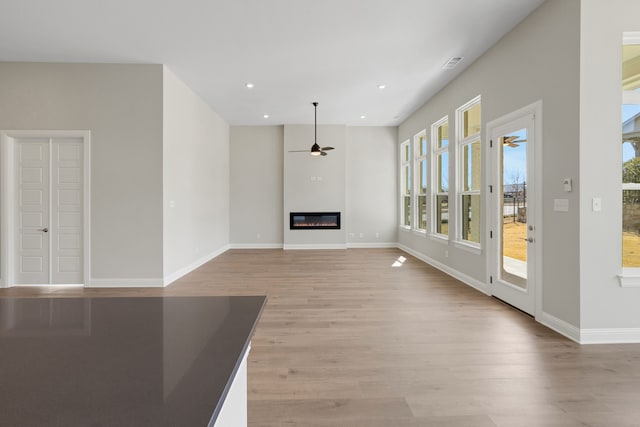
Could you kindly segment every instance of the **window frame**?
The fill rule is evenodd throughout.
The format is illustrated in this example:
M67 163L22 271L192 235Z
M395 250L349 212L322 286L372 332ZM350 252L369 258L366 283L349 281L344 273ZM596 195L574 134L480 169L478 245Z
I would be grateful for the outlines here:
M414 221L411 228L418 233L427 234L429 227L429 187L430 183L428 165L429 141L425 128L413 137L414 178L413 189L414 187L413 202L413 217ZM420 208L419 199L421 196L425 198L425 227L421 228L419 223L420 217ZM427 169L425 192L421 194L421 166L424 161ZM426 145L424 154L420 153L422 145L422 139L423 137Z
M478 213L480 216L478 221L479 231L479 243L465 239L463 235L463 217L462 213L463 201L463 196L476 195L480 197L480 203L482 206L482 130L482 114L481 95L478 95L463 105L456 109L456 155L455 164L457 169L456 174L456 184L454 197L456 201L456 208L454 213L456 228L454 242L458 245L479 251L482 247L482 209L480 205ZM477 190L464 190L465 180L464 174L465 172L464 151L465 147L470 146L475 143L479 143L481 156L477 165L480 170L480 183ZM476 133L471 134L466 137L464 135L464 113L477 106L480 106L480 127Z
M640 287L640 267L624 267L623 261L624 255L624 248L620 251L621 261L620 265L622 273L618 275L620 287ZM622 97L620 108L624 105L640 105L640 92L621 89ZM629 45L640 45L640 32L629 32L624 34L622 46ZM622 182L622 174L620 175L621 183L621 191L620 196L622 201L623 199L625 190L640 190L640 183L626 183ZM622 223L621 221L620 237L622 240L623 234ZM623 203L621 203L620 217L623 217L622 207Z
M437 200L439 196L447 196L448 201L450 196L449 185L451 173L450 167L450 161L451 133L451 127L449 124L449 116L446 115L431 125L431 168L431 192L430 196L431 206L430 237L437 241L448 242L450 238L449 228L447 234L439 233L437 223L438 214L437 213L438 207ZM439 185L438 166L437 168L438 159L445 154L447 155L447 192L440 192L438 187ZM438 129L445 124L449 125L449 133L446 146L442 147L438 147L439 144ZM450 216L450 208L448 213Z
M411 196L412 198L411 189L412 172L411 163L411 142L409 138L400 144L400 222L400 229L410 230L413 223L411 208ZM409 212L408 214L409 224L405 224L405 197L409 195ZM405 170L408 169L408 179L405 179ZM408 194L407 195L406 186L407 182L409 186ZM408 153L408 159L405 158L405 153Z

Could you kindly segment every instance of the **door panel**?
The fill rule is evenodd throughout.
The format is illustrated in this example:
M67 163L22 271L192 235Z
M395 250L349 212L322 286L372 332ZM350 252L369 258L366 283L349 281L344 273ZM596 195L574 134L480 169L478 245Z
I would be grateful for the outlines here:
M49 284L49 234L43 230L48 229L49 207L49 139L31 139L25 138L16 140L16 170L17 174L16 185L16 225L17 247L15 277L16 284Z
M498 175L499 182L497 187L503 214L503 220L500 225L500 232L496 235L499 239L501 248L499 279L503 281L526 290L527 286L527 225L527 146L527 128L522 128L498 138L497 149L501 150L500 156L502 173Z
M81 242L83 241L83 219L82 214L83 198L83 149L82 138L52 139L52 207L55 226L52 231L52 271L51 284L73 284L82 283L82 276L83 254Z

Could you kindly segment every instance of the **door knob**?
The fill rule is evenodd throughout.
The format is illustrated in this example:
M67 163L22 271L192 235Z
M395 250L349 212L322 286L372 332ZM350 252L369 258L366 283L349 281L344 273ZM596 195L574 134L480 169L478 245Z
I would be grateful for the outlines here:
M48 228L42 228L44 229L40 229L38 230L46 233L48 232Z
M534 239L531 237L527 238L524 238L522 239L530 243L533 243Z

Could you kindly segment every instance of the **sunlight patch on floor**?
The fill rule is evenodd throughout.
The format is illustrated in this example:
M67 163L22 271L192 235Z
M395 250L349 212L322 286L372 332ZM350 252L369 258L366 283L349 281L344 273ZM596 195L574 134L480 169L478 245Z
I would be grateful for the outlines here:
M392 264L392 267L401 267L404 263L406 260L406 258L402 256L399 256L397 260Z

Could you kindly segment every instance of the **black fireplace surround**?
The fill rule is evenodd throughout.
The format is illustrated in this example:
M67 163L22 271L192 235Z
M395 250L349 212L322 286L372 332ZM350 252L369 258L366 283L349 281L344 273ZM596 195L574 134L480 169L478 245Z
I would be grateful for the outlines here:
M290 230L329 229L340 229L341 216L341 212L290 212Z

